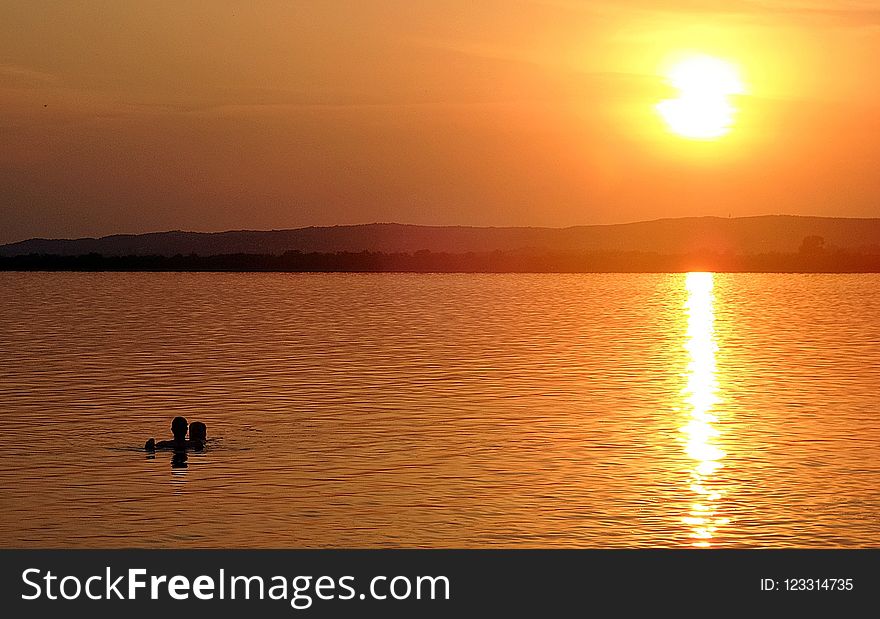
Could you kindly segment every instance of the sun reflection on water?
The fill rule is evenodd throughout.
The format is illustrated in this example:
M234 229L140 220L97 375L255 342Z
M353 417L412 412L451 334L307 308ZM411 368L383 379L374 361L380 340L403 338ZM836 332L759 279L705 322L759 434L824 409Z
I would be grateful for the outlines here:
M687 338L685 346L689 356L687 375L687 384L684 391L688 415L687 423L680 429L685 438L685 452L694 462L691 472L690 489L695 495L687 515L683 517L683 522L690 527L690 537L694 540L692 546L703 547L711 546L719 528L728 523L728 519L718 516L718 504L724 494L715 475L721 468L725 452L716 445L721 433L714 425L718 420L712 409L719 402L715 354L717 349L714 332L714 316L713 273L693 272L686 275L687 302L685 307L687 316Z

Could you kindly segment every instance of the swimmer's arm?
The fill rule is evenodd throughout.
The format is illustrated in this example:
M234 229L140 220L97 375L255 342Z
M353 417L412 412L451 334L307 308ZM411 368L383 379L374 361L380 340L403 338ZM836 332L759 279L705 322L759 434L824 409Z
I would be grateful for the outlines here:
M166 449L179 448L200 450L204 448L204 443L196 440L188 440L182 445L172 440L165 440L156 442L154 438L150 438L146 443L144 449L147 451L154 451L158 449Z

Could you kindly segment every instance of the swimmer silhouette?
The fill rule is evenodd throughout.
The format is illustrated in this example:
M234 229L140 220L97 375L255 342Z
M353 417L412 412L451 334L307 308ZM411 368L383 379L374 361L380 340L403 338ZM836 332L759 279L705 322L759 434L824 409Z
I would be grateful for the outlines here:
M197 422L192 423L189 427L190 440L187 442L190 444L191 448L199 451L205 448L206 442L206 425L202 422Z
M200 422L195 422L190 426L185 418L178 416L172 421L171 428L174 439L156 442L154 438L149 438L145 445L145 451L154 451L158 449L173 449L176 451L184 451L187 449L202 450L205 446L206 434L206 427L204 423ZM190 430L190 440L185 439L188 427Z

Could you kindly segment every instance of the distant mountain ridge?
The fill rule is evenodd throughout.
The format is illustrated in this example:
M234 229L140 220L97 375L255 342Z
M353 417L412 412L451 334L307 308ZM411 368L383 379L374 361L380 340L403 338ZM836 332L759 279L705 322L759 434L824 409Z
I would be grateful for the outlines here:
M663 254L683 254L707 250L722 253L752 254L797 252L805 236L821 236L829 247L859 252L880 253L880 218L845 218L769 215L738 218L709 217L666 219L623 224L578 226L565 228L431 226L385 223L261 231L247 230L208 233L175 231L74 239L32 239L0 246L0 256L47 254L67 256L97 253L105 256L198 254L204 256L241 253L278 255L291 250L306 252L413 252L421 250L453 253L505 251L525 249L561 252L600 252L633 251Z

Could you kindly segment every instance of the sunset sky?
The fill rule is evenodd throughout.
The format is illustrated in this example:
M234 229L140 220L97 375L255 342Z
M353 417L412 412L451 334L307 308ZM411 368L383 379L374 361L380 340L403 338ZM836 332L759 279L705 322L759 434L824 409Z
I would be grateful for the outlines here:
M739 216L774 213L880 217L880 1L543 0L335 0L307 1L155 0L149 2L1 0L0 19L0 243L36 236L71 237L177 229L197 230L260 229L384 221L427 224L567 226L695 215ZM656 104L677 96L668 76L677 61L697 54L719 59L737 71L743 91L729 95L736 117L723 137L696 140L674 133L659 115Z

